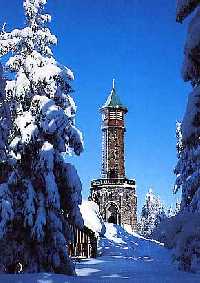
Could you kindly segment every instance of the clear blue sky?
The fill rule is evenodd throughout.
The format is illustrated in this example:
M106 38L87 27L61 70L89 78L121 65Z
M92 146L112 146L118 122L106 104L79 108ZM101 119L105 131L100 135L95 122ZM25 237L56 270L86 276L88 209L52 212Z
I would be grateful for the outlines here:
M157 0L151 1L143 0L48 0L47 10L52 16L52 30L58 37L58 46L54 49L57 60L68 66L74 71L76 79L73 84L75 91L74 96L78 109L76 122L78 127L83 131L85 142L85 151L81 157L71 159L76 166L83 183L83 197L86 198L89 192L90 179L99 178L100 172L101 150L101 139L99 107L104 103L110 91L113 76L116 80L116 89L122 101L129 109L126 121L127 126L126 141L126 171L129 178L136 178L139 210L143 201L148 188L152 186L155 192L159 194L162 200L168 205L177 199L172 194L172 188L174 181L173 168L176 163L176 157L175 120L181 118L184 112L188 92L190 87L181 80L180 71L183 55L183 48L186 32L186 26L175 23L175 0ZM0 25L7 21L7 29L23 26L24 21L22 5L22 0L14 0L10 1L0 0Z

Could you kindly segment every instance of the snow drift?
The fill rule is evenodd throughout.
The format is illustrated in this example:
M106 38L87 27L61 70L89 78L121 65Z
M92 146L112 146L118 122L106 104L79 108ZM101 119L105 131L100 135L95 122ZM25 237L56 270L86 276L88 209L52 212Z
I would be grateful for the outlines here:
M91 201L83 200L81 205L80 206L80 210L84 221L84 225L90 229L94 232L96 236L103 236L105 233L106 229L103 221L101 216L99 212L99 208L97 204L95 202Z

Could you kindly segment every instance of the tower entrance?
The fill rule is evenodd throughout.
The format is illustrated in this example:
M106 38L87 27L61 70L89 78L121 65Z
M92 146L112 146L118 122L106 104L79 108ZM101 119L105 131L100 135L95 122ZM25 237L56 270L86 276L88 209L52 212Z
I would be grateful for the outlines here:
M116 224L120 224L119 221L119 212L116 205L114 203L110 203L112 204L109 204L106 212L107 216L106 217L108 222L111 223Z

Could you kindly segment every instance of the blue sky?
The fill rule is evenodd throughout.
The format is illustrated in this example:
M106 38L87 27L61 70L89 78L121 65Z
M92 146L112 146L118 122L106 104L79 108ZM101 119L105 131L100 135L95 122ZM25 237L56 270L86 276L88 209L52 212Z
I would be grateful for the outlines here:
M48 0L47 10L52 16L51 28L58 38L58 44L54 51L57 60L68 66L74 71L76 80L73 82L74 98L78 107L76 124L83 131L85 143L85 150L81 157L69 158L76 166L83 183L83 197L86 198L89 192L90 180L100 176L101 147L101 132L100 127L101 119L99 111L100 106L104 103L111 89L112 78L116 78L116 90L122 101L129 109L126 119L127 130L125 142L126 158L126 173L129 178L136 178L137 185L138 205L140 210L146 193L150 185L168 206L176 200L177 196L172 196L172 189L174 181L173 168L176 163L176 152L175 125L176 119L182 119L190 87L181 80L180 71L183 55L183 48L186 32L186 26L175 23L175 0L156 0L152 1L140 0ZM10 1L0 0L0 25L7 21L7 29L10 29L23 26L24 22L22 0L14 0Z

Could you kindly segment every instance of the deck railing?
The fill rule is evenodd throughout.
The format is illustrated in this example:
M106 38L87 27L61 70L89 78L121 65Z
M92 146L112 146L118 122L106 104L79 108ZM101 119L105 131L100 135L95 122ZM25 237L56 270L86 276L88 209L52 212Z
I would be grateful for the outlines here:
M109 178L111 179L104 178L100 178L102 179L97 179L92 181L91 184L92 186L105 185L109 184L120 185L126 184L131 185L135 185L135 180L131 180L124 178Z

